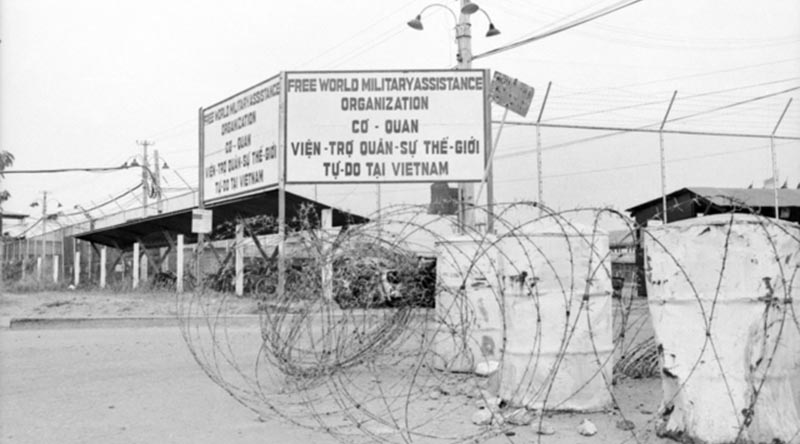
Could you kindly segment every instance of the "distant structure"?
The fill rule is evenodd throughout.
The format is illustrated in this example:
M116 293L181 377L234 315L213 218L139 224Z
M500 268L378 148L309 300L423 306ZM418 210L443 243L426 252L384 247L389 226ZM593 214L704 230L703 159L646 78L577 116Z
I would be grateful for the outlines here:
M0 209L0 235L5 236L9 234L3 231L3 220L23 220L28 217L28 215L19 213L5 212Z
M753 213L768 217L775 217L773 189L735 188L694 187L686 187L673 192L667 195L667 223L705 215L734 212L745 213ZM800 223L800 189L793 189L783 188L778 190L779 214L779 219ZM639 226L646 227L650 221L662 221L662 199L659 197L627 209Z
M633 232L627 230L609 231L609 246L611 262L612 284L614 297L618 298L623 296L623 292L627 291L626 297L630 297L633 294L638 294L638 286L640 282L643 282L638 275L638 268L636 265L636 244Z
M773 189L696 187L685 187L667 195L667 224L691 218L707 215L733 212L738 213L757 214L767 217L775 217ZM659 197L626 209L640 228L656 223L661 225L663 218L663 200ZM778 210L780 219L800 223L800 189L780 188L778 192ZM644 268L641 231L636 232L636 263L637 275L641 278ZM646 287L639 284L638 291L639 296L646 296ZM645 282L640 278L637 282Z
M445 182L436 182L431 185L431 194L430 203L428 209L428 214L443 215L455 215L458 210L459 188L452 188Z

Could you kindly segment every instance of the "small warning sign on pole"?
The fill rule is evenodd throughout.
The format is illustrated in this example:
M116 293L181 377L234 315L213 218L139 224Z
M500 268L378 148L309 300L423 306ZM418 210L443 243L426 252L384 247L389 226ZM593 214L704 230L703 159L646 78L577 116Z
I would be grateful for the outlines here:
M208 234L212 232L212 217L213 215L212 210L208 210L194 209L192 212L192 223L191 228L193 233L201 234Z
M516 79L499 72L495 71L491 86L491 97L493 102L512 111L521 116L525 117L530 107L534 94L534 88Z

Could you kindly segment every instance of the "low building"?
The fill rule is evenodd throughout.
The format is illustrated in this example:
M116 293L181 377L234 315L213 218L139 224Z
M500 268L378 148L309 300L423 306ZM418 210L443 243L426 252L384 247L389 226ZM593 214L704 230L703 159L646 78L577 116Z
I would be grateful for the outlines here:
M666 219L667 223L705 215L735 212L761 215L767 217L775 217L775 197L773 189L728 188L699 187L685 187L666 195ZM778 189L778 208L780 219L787 220L800 223L800 189L784 189ZM663 217L663 200L659 197L627 209L640 227L647 226L648 222L653 220L662 221Z
M636 250L635 233L629 230L609 231L609 246L611 265L611 269L613 292L614 297L621 297L624 289L627 293L637 294L638 282L643 282L638 275L638 269L636 265Z
M666 222L670 223L691 218L714 214L735 213L755 214L775 218L775 195L773 189L694 187L685 187L666 195ZM664 207L662 198L658 197L627 209L640 229L654 223L664 223ZM800 223L800 189L782 188L778 190L778 213L780 219ZM644 269L644 261L641 245L641 234L637 229L636 236L636 268L641 277ZM638 291L640 296L646 296L646 287L640 284ZM639 282L644 282L641 278Z

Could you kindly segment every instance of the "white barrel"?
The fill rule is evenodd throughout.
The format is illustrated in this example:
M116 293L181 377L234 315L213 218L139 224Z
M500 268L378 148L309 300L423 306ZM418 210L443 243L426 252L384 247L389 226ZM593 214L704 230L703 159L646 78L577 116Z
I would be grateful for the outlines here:
M498 252L494 235L480 238L465 236L456 236L436 242L437 262L436 318L432 343L432 366L456 372L472 372L480 362L499 361L502 347L502 312L500 305Z
M648 229L644 237L649 305L656 341L662 350L663 430L669 433L680 433L706 443L749 442L799 442L800 430L800 309L800 225L739 214L702 217Z
M581 411L596 411L610 407L612 400L610 390L613 366L612 311L610 269L607 234L587 227L543 221L527 227L525 232L503 237L499 246L506 264L503 274L505 334L507 340L501 365L499 396L514 406L523 406L534 409Z

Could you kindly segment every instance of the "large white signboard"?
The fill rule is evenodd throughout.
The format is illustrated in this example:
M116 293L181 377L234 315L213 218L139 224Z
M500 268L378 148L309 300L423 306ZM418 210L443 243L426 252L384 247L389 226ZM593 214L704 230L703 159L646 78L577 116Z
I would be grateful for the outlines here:
M216 202L228 198L247 194L275 186L278 180L280 77L274 77L221 102L203 110L203 130L204 188L204 202Z
M484 170L489 126L487 108L488 73L484 70L438 71L300 72L286 72L286 183L409 182L449 181L454 182L480 181Z

